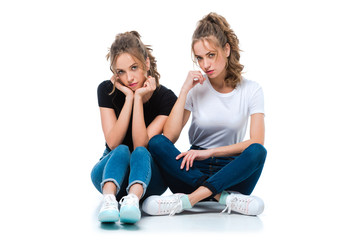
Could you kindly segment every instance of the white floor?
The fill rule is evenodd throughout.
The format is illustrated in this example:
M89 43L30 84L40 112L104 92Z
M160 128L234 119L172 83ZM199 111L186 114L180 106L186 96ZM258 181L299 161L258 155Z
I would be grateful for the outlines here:
M262 232L264 227L261 218L262 217L246 216L234 213L230 214L226 213L221 213L224 207L215 202L200 202L192 209L173 216L150 216L143 212L142 213L142 219L137 223L133 225L119 223L102 224L97 221L97 214L100 207L100 200L96 209L93 209L92 222L94 234L102 234L118 236L118 235L131 233L132 236L141 235L158 235L201 234L210 234L208 235L223 233L231 234L232 233L257 233Z
M321 204L320 200L310 199L309 203L305 198L298 201L292 201L292 206L289 196L271 198L265 197L265 212L259 216L255 217L246 216L235 213L228 214L226 213L219 214L224 208L215 202L202 202L197 205L191 211L187 211L173 216L149 216L143 213L142 218L137 224L131 225L118 223L110 224L102 224L97 221L97 214L100 207L101 197L97 194L92 197L87 204L89 209L83 208L83 214L90 217L81 221L74 219L70 219L71 229L66 229L72 233L70 236L75 235L89 239L120 239L125 235L135 239L151 236L166 237L175 237L179 236L190 237L195 236L207 238L217 238L224 235L228 237L235 236L240 238L246 236L246 239L262 239L272 237L279 239L295 239L332 237L348 239L359 239L360 235L356 230L358 224L356 210L353 215L346 212L323 209L332 204L325 203ZM57 232L62 236L67 235L66 232ZM310 203L315 205L305 206ZM297 205L302 202L305 205ZM317 208L318 212L314 212Z
M189 232L234 232L255 232L260 231L264 228L260 217L252 217L235 214L220 214L223 208L214 202L203 202L198 204L195 208L181 213L174 216L150 216L143 212L141 221L134 225L124 224L119 223L113 224L95 224L98 228L99 231L119 230L120 231L136 231L144 233L160 233ZM93 215L96 217L97 212Z

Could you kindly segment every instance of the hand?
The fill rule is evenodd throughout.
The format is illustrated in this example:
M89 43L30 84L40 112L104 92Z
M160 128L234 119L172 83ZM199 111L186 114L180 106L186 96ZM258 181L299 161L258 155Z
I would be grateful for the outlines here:
M141 97L143 101L143 103L147 102L149 100L153 93L156 88L156 82L154 77L149 76L145 82L144 83L143 87L140 88L135 91L135 95Z
M186 171L188 171L191 166L192 168L194 160L204 160L211 157L211 150L209 149L205 150L190 150L186 152L184 152L180 154L176 157L176 160L178 160L183 157L182 163L181 164L180 169L183 169L186 165Z
M113 75L110 80L114 84L116 88L122 92L127 97L132 97L134 93L133 92L130 88L127 87L122 84L121 84L119 80L117 80L115 75Z
M203 84L204 81L206 80L200 71L189 71L188 75L184 83L182 88L189 91L192 88L198 83Z

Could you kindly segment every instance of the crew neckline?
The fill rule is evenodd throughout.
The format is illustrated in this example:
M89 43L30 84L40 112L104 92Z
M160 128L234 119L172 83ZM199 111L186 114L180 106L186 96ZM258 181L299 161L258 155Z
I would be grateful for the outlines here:
M208 88L215 94L220 97L230 97L235 94L235 93L237 90L238 86L231 91L232 92L227 93L223 93L219 92L215 89L213 87L211 83L210 82L210 81L206 75L204 75L206 79L205 84L207 84Z

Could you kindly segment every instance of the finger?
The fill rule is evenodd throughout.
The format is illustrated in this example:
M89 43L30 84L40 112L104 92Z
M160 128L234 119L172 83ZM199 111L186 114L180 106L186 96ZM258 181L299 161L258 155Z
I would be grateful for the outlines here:
M146 80L143 85L144 88L145 86L145 88L149 86L149 82L150 81Z
M122 85L118 82L115 82L115 87L120 90Z
M194 159L194 155L193 155L189 156L189 157L187 161L186 167L186 171L188 171L192 165L193 159Z
M191 159L193 158L193 153L191 153L187 155L186 158L186 171L188 171L190 166Z
M184 157L181 165L181 169L183 169L186 165L188 161L189 157L189 155L192 153L188 152Z
M176 158L176 160L178 160L182 157L187 154L187 152L183 152L179 154Z
M148 79L150 82L155 82L155 78L151 76L149 76Z
M202 75L201 75L200 84L204 84L202 83L207 79Z
M186 160L184 159L183 159L181 164L180 169L183 169L185 164L186 164Z
M153 89L156 89L156 82L155 78L152 78L151 83Z
M155 78L151 77L149 78L148 79L149 85L151 90L155 90L156 88L156 82Z
M189 167L190 169L193 165L194 160L196 159L196 155L195 154L193 155L192 156L189 162Z
M201 83L204 81L204 78L202 74L200 73L202 72L196 72L195 77L197 80L198 81Z

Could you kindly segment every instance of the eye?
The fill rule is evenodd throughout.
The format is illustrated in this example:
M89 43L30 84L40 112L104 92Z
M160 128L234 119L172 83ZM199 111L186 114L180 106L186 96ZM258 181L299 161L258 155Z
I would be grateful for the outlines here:
M119 75L123 74L125 72L122 70L118 70L117 73Z
M215 54L214 53L210 53L208 56L210 57L208 58L214 58L215 56Z
M196 57L197 61L201 61L202 59L203 58L198 56Z
M135 65L130 68L135 71L136 70L138 69L138 66Z

